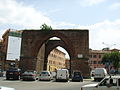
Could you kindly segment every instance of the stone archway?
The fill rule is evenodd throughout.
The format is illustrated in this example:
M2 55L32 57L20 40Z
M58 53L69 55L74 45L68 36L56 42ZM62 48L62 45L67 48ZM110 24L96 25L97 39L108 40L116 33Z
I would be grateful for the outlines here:
M68 53L71 59L71 55L70 54L72 53L72 49L69 49L67 46L62 40L50 40L45 44L45 59L44 59L44 69L46 70L47 69L48 56L50 54L51 51L57 47L59 46L65 49ZM71 72L71 67L70 67L70 71L69 72ZM70 65L71 65L71 62L70 62ZM71 60L70 60L71 61Z
M48 42L44 48L47 46L47 50L43 56L44 58L44 60L46 59L50 51L51 50L58 45L63 47L67 50L70 55L71 61L71 71L77 70L81 71L86 77L89 73L89 69L87 61L88 60L89 48L89 35L88 30L84 30L74 29L75 30L70 29L68 30L53 30L49 31L33 30L24 30L22 34L22 43L21 54L20 63L20 67L23 71L29 69L36 69L37 61L37 57L40 50L43 44L52 37L57 37L61 39L61 41L54 43L53 47L50 48L50 43L53 43L49 41ZM46 61L44 61L44 64L45 64L48 62ZM45 69L46 65L44 65L44 69ZM86 71L85 69L86 67Z

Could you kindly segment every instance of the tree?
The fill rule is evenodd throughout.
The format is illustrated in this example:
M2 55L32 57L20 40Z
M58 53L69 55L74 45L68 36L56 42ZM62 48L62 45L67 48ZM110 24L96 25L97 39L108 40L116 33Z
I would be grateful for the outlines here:
M117 71L120 66L120 62L119 64L120 60L120 52L112 52L110 56L110 58L115 69L116 69Z
M45 24L43 24L40 26L41 30L52 30L52 27L47 25L48 24L43 23Z
M119 64L120 60L120 52L111 52L113 53L108 53L103 56L102 61L103 64L109 63L109 65L112 64L115 69L116 69L117 71L120 66L120 62Z
M110 53L108 53L104 54L104 56L102 58L102 63L104 64L112 62L111 61L110 57Z

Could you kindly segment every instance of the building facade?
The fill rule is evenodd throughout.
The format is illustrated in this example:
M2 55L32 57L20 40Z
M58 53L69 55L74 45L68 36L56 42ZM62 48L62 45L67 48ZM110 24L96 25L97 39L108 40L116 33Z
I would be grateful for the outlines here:
M66 62L65 53L64 53L57 49L55 49L51 51L48 57L48 59L47 70L51 71L55 71L57 69L66 68Z
M5 66L4 63L5 57L5 53L3 51L3 40L0 40L0 70L2 70L3 71Z
M6 70L10 67L12 66L10 65L15 65L15 67L18 67L19 65L19 60L17 59L10 59L6 56L11 53L8 53L9 41L9 37L11 36L16 37L20 37L20 33L21 35L22 31L13 31L9 29L10 30L8 30L3 34L2 39L1 41L0 39L0 69L5 70ZM60 68L65 68L65 59L66 61L65 57L65 53L64 53L57 49L53 49L55 50L52 50L48 57L48 62L47 66L48 64L47 68L48 70L53 71ZM38 69L35 69L39 71L43 70L42 65L43 60L41 60L41 57L45 56L41 54L43 53L44 54L43 52L45 47L44 46L42 51L41 49L40 52L38 56L40 56L37 58L40 58L40 61L38 60L39 67L35 67ZM14 39L13 42L16 42L16 39ZM13 45L14 48L16 45Z
M66 63L65 66L66 64L66 69L70 70L70 59L66 59Z
M2 66L3 65L4 65L3 68L3 70L7 70L11 65L16 65L14 66L18 67L18 62L19 64L17 57L16 59L12 56L14 56L13 53L12 54L13 50L15 53L14 54L15 54L19 53L17 52L15 52L18 47L17 48L18 44L17 42L19 37L20 37L21 33L21 31L14 31L9 29L7 30L6 31L2 36L2 50L1 51L5 54L4 57L5 55L3 62ZM10 54L12 58L13 57L11 60L10 56ZM9 55L9 59L8 57ZM20 50L19 52L20 53Z
M102 56L103 58L104 54L109 53L116 51L120 51L118 49L114 49L110 50L107 48L106 48L102 50L89 50L89 62L88 60L91 71L92 70L94 70L96 68L106 68L106 66L102 64L101 60L102 62Z

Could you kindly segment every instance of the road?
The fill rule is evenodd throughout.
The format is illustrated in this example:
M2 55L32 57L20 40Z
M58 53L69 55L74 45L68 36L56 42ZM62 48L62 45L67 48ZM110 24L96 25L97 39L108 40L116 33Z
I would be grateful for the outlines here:
M78 82L61 82L47 81L28 81L14 80L6 80L3 78L1 78L0 81L0 85L3 86L12 87L16 89L17 90L80 90L80 87L84 85L90 83L94 83L90 81Z

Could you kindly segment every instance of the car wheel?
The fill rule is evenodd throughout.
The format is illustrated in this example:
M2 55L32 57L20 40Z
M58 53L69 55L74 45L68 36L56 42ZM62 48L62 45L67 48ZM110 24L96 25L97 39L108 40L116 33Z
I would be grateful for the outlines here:
M19 80L20 78L20 76L17 76L16 80Z
M33 78L33 81L37 80L35 79L37 78Z
M25 79L22 79L22 81L25 81Z
M7 78L6 76L6 80L9 80L8 76Z

